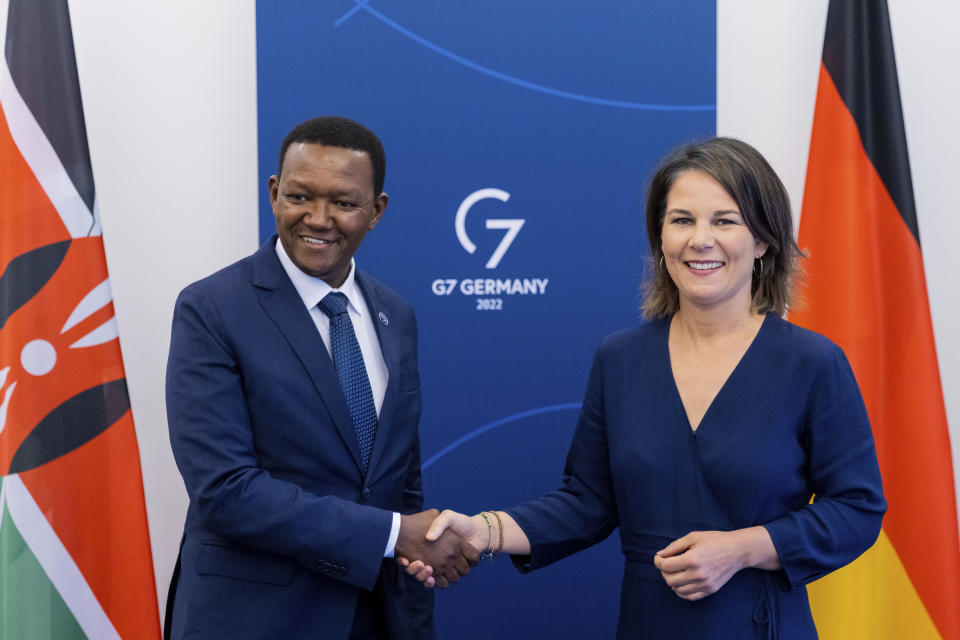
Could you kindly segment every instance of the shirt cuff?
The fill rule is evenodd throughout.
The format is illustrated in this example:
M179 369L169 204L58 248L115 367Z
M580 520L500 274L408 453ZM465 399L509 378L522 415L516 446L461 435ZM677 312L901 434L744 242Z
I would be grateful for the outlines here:
M394 557L394 553L395 547L399 534L401 522L401 516L399 512L394 512L393 515L392 525L390 534L385 551L384 557Z

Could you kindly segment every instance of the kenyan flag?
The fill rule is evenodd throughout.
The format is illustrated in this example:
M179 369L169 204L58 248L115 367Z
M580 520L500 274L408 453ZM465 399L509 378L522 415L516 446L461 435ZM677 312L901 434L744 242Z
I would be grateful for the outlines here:
M0 639L159 638L159 621L138 453L105 260L66 0L0 0L0 33L6 42L0 62Z

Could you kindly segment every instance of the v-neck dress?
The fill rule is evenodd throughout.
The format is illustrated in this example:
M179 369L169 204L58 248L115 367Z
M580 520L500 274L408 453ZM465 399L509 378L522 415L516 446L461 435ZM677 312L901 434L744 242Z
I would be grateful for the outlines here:
M619 525L625 563L617 638L685 638L731 640L754 638L817 638L804 585L855 559L876 540L886 507L872 435L861 395L844 353L829 340L770 314L708 409L696 431L692 431L673 377L668 349L669 317L606 338L595 356L581 413L568 456L561 488L534 501L508 510L531 541L531 556L513 557L522 572L547 565L606 538ZM745 569L734 575L718 592L692 603L674 594L653 564L653 553L690 531L733 530L762 524L769 532L783 568L776 571Z

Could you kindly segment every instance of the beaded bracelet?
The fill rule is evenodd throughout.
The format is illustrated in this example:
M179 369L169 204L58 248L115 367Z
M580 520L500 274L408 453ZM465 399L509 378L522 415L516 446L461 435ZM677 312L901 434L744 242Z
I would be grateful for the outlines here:
M494 511L492 512L496 519L498 524L499 538L498 545L496 553L502 552L504 542L503 529L503 525L498 511Z
M481 553L481 555L491 560L494 558L495 554L492 547L492 524L486 513L488 512L481 512L481 516L487 524L488 530L488 542L486 546L486 550ZM502 540L501 542L501 549L502 547Z

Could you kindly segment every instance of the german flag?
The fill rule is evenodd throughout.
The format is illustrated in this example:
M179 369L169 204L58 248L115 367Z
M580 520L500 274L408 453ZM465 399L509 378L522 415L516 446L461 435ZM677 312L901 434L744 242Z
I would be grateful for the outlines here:
M888 12L885 0L830 0L799 233L799 245L809 252L804 308L791 314L792 321L826 335L845 350L860 385L874 432L889 508L878 543L855 563L810 586L814 617L823 639L936 638L960 640L960 557L950 444L929 309Z
M0 61L0 638L60 639L87 638L160 638L159 621L139 459L104 253L66 0L0 0L0 32L6 41Z

